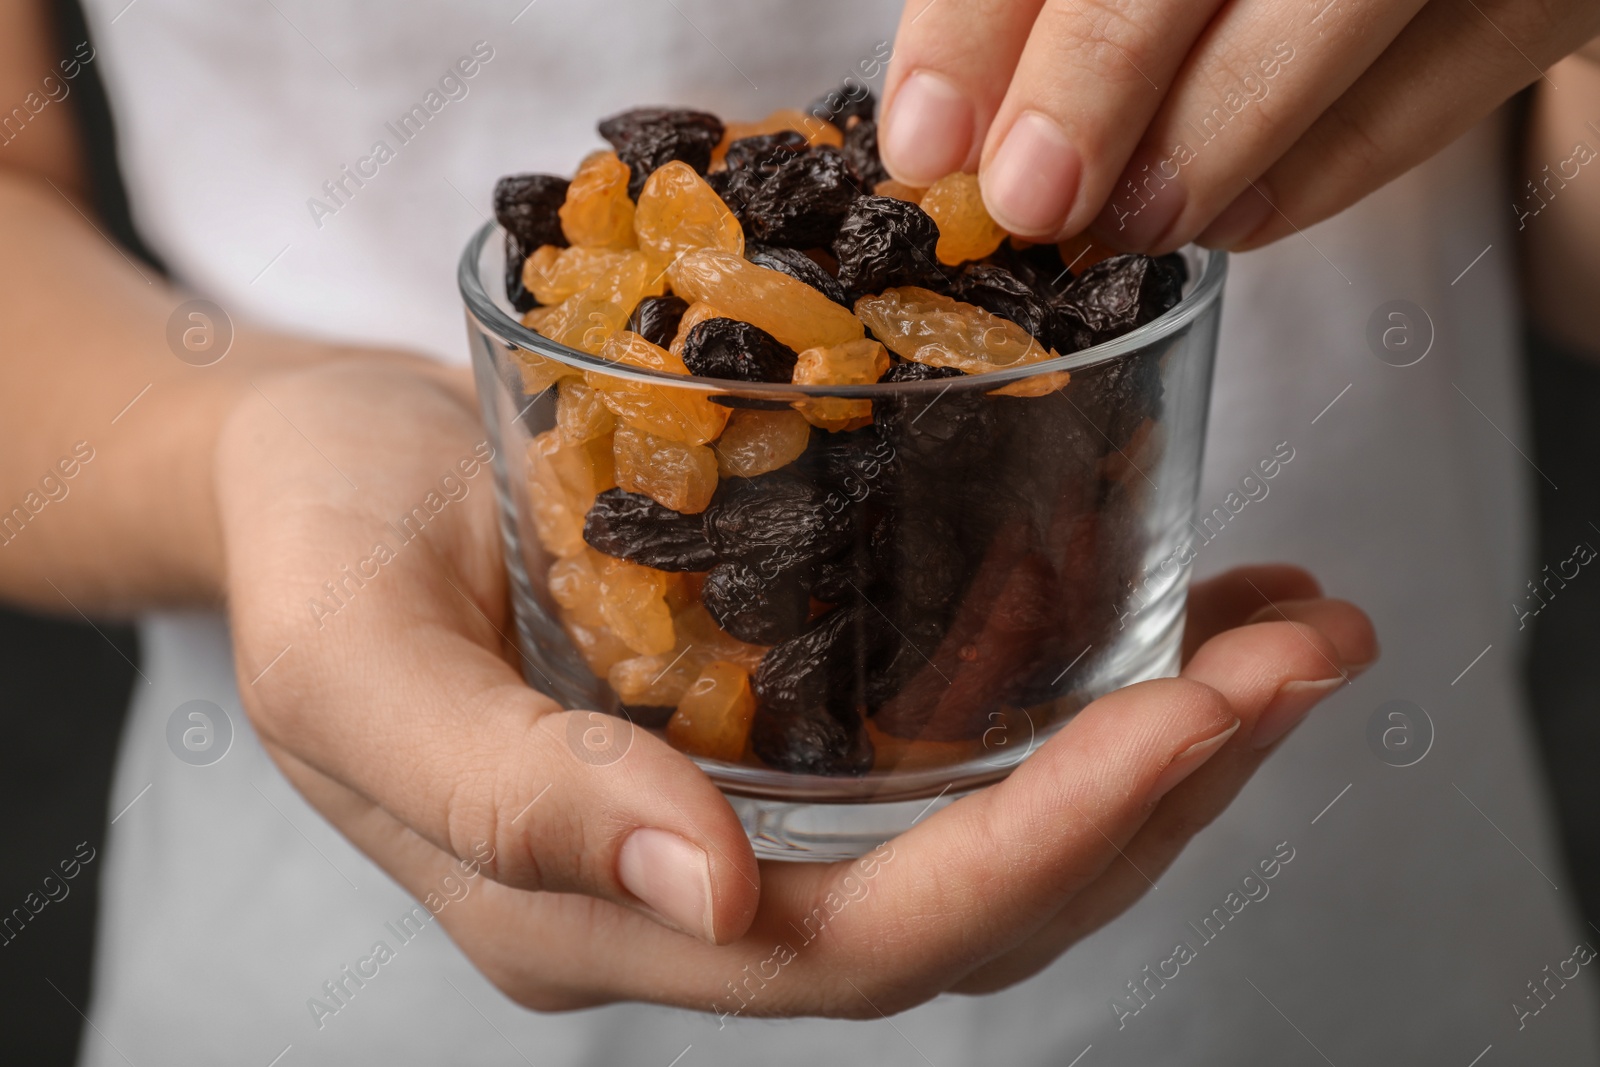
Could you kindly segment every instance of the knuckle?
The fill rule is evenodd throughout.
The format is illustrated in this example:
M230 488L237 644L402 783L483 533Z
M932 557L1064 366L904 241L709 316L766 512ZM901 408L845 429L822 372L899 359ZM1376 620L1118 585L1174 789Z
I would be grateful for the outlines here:
M1045 27L1069 54L1070 61L1082 65L1113 84L1146 84L1146 71L1158 65L1162 43L1145 18L1141 19L1126 0L1051 0L1040 16L1049 21Z

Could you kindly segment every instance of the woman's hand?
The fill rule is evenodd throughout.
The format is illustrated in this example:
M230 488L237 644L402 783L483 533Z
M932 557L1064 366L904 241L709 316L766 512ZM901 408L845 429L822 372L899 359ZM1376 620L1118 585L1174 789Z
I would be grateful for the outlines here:
M438 914L464 952L514 1000L544 1010L640 999L729 1014L867 1016L903 1009L947 990L982 992L1020 981L1131 904L1312 705L1377 655L1370 624L1354 606L1324 599L1305 573L1281 566L1233 573L1195 589L1184 677L1140 684L1096 701L999 784L948 806L860 861L827 865L757 863L731 809L700 770L654 735L635 730L621 759L587 759L583 731L622 721L565 710L523 684L517 665L486 449L466 376L386 359L348 362L264 380L225 427L216 465L240 685L257 731L285 774L336 826L420 899L471 874L472 890Z
M1550 66L1600 33L1600 5L1588 0L1072 0L907 0L887 85L880 142L885 163L899 180L922 186L952 170L977 168L990 212L1006 228L1025 237L1052 238L1088 231L1119 250L1164 252L1192 241L1233 250L1259 246L1329 217L1434 154Z

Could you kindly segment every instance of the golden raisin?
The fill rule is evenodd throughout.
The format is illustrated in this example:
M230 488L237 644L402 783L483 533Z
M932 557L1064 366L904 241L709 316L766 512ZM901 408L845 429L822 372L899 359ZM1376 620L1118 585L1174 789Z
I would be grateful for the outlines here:
M626 424L618 428L614 436L614 455L618 485L627 491L647 495L666 507L682 513L693 514L705 511L716 488L718 475L715 453L703 445L693 445L655 435Z
M774 411L739 409L733 412L726 427L714 445L720 473L725 476L750 478L787 465L804 452L809 442L812 427L798 412L790 410Z
M812 347L842 344L865 336L861 321L814 288L790 276L718 250L696 249L682 255L669 270L674 291L685 299L713 304L729 317L754 324L797 352Z
M576 246L567 248L545 245L536 250L524 263L522 276L523 284L542 305L556 305L592 284L624 259L628 253L622 250Z
M569 557L585 551L582 533L584 519L597 493L616 486L611 439L607 436L574 445L564 445L557 430L551 430L537 436L530 442L528 452L528 495L536 533L547 550L560 557Z
M575 368L538 353L523 349L519 349L514 352L517 367L522 381L523 392L530 396L536 395L565 378L578 376L580 372ZM541 308L534 311L548 311L555 310ZM527 315L524 324L536 328L535 324L526 323Z
M591 672L599 677L605 677L614 664L635 656L635 652L605 626L589 627L568 617L563 619L563 626L574 646L583 657Z
M934 183L920 200L920 206L938 225L939 237L935 252L940 262L949 266L993 254L1007 235L989 214L983 202L976 175L958 172L947 175Z
M634 225L641 249L649 254L659 270L663 270L682 253L692 248L709 247L741 256L744 250L744 237L740 223L717 194L689 165L681 161L672 161L657 169L645 183L637 203Z
M611 433L615 427L614 416L601 400L600 394L579 378L563 378L557 385L556 421L563 443L578 444Z
M735 763L742 758L755 708L755 699L747 672L739 665L724 661L714 661L707 664L679 701L666 729L669 742L682 751L707 758Z
M736 663L752 672L758 667L768 648L738 640L718 627L702 603L696 602L676 615L674 620L681 648L692 648L690 655L699 655L699 666L715 658Z
M817 385L858 385L875 383L889 370L890 359L883 345L876 341L863 339L836 346L811 348L800 353L793 377L794 384ZM794 401L794 406L811 424L826 430L835 431L849 428L872 415L871 400L829 397Z
M631 649L642 655L655 655L672 649L676 642L672 617L665 598L669 577L664 573L623 560L607 557L600 567L600 611L608 628Z
M1070 371L1055 371L1037 374L1012 382L1002 387L989 391L989 395L998 395L1018 397L1037 397L1046 395L1063 387L1070 381Z
M606 626L605 619L600 609L601 595L600 569L606 558L589 549L552 563L545 581L552 597L562 609L565 617L583 626L593 628Z
M538 333L558 343L598 355L611 335L624 328L633 310L644 296L660 295L662 278L651 270L647 257L637 252L626 255L591 284L559 304L535 327Z
M924 195L928 192L927 188L914 187L893 179L888 179L877 184L874 188L874 195L890 197L919 205Z
M1056 352L1046 349L1016 323L977 307L919 287L889 288L879 295L862 297L856 304L856 312L879 340L902 358L934 366L949 366L974 374L1056 358Z
M600 248L630 249L637 246L633 227L635 206L628 194L630 168L611 151L597 151L584 159L568 188L565 201L558 211L563 233L571 245Z
M585 371L586 384L599 392L603 403L626 424L687 445L700 445L715 438L721 432L729 417L729 408L713 403L694 390L633 381L599 371ZM628 331L621 331L608 341L599 354L614 363L687 376L689 372L679 357Z

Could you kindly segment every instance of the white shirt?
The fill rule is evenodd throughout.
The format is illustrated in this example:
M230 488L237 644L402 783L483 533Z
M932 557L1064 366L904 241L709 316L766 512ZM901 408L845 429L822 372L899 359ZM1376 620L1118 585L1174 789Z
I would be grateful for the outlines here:
M972 1064L1467 1064L1492 1044L1483 1064L1595 1062L1593 980L1580 977L1519 1025L1513 1002L1587 940L1552 837L1524 717L1513 602L1540 567L1528 554L1531 467L1524 459L1506 195L1499 187L1500 133L1492 122L1340 217L1232 264L1200 506L1207 511L1282 441L1296 456L1198 557L1201 576L1243 561L1301 562L1374 616L1386 652L1381 664L1314 714L1136 907L1029 982L989 998L944 997L887 1022L734 1021L636 1004L551 1016L524 1012L495 991L432 924L403 942L390 928L414 903L302 802L264 756L239 708L224 621L212 615L155 615L143 623L145 661L114 782L94 998L84 1064L416 1064ZM896 3L654 0L469 0L448 4L92 0L86 5L119 129L122 159L137 225L182 279L241 319L464 360L467 350L453 275L460 246L487 214L494 178L516 170L567 172L595 142L594 120L637 103L682 103L745 119L804 102L858 69L894 31ZM1402 369L1377 361L1364 338L1374 309L1401 297L1425 308L1438 334L1425 360ZM1406 769L1383 764L1366 743L1369 716L1390 698L1422 704L1438 733L1425 759ZM194 698L225 707L237 736L222 761L200 768L175 760L164 737L171 710ZM320 1027L308 1002L381 939L395 956ZM1249 869L1287 848L1294 858L1212 941L1198 931ZM1133 1015L1127 984L1169 959L1182 938L1196 954ZM406 144L387 130L433 89L445 102ZM439 81L479 41L493 54L447 95ZM368 176L334 201L322 188L348 168Z

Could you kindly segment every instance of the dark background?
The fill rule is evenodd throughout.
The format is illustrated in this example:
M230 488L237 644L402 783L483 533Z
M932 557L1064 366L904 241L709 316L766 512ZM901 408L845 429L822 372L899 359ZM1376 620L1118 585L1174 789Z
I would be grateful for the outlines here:
M84 622L64 600L60 616L46 617L0 607L0 709L7 732L0 744L0 809L7 827L0 839L0 917L11 913L85 840L98 854L74 880L67 898L48 905L11 941L0 944L0 1064L74 1065L90 995L90 976L112 767L139 656L136 634L129 625ZM1600 917L1600 777L1591 766L1600 754L1600 724L1595 695L1600 678L1600 582L1579 576L1534 620L1528 668L1536 725L1583 914ZM1560 489L1540 479L1538 562L1567 560L1578 542L1600 544L1600 362L1555 349L1535 335L1528 340L1528 371L1536 463ZM166 269L143 244L133 227L116 163L114 126L96 64L86 64L73 91L100 225L127 249L163 275ZM88 37L81 10L73 0L54 3L61 54Z

